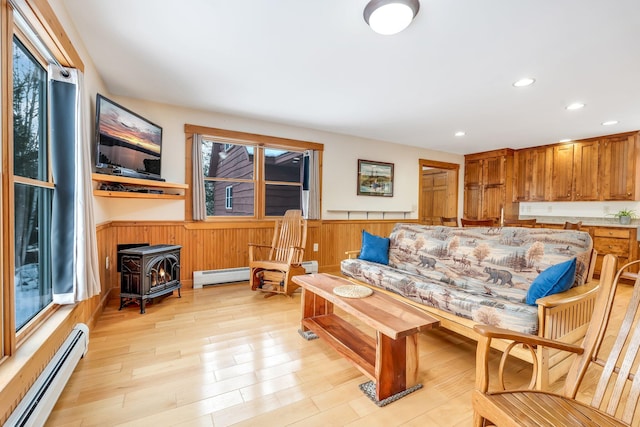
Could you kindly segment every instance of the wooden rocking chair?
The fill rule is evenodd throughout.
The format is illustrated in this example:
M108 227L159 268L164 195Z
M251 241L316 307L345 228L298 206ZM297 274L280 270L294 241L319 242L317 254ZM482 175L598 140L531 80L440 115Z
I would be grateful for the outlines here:
M628 302L627 309L618 331L608 326L616 288L621 275L626 268L640 261L631 262L622 267L614 277L616 258L612 255L606 255L603 261L600 285L591 320L582 345L578 346L513 332L489 326L478 325L474 328L479 334L476 370L476 388L472 396L474 412L474 426L492 425L501 426L620 426L637 425L639 420L636 416L640 392L640 369L637 357L640 344L640 328L635 321L640 301L640 279L636 280L632 295ZM561 394L529 390L504 391L503 371L508 350L503 354L498 373L498 381L502 391L489 392L488 368L490 344L492 339L503 339L512 340L514 345L523 345L531 350L537 345L575 353ZM580 401L575 399L580 390ZM583 386L583 378L589 378ZM534 363L534 370L540 368ZM616 302L616 312L620 311Z
M276 221L273 238L272 245L249 244L250 285L252 290L265 292L267 297L277 294L283 294L290 296L299 286L291 281L292 276L307 273L300 263L302 263L307 233L307 222L302 216L300 210L287 210L283 218ZM266 253L266 256L260 256Z

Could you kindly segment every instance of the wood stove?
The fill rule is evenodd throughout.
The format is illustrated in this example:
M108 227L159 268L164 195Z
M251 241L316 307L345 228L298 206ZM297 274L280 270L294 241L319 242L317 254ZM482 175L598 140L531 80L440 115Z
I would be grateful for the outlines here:
M162 296L178 290L178 297L181 297L180 266L180 254L181 246L173 245L152 245L126 249L118 251L120 258L121 286L119 310L131 303L139 303L141 315L145 313L145 306L146 300Z

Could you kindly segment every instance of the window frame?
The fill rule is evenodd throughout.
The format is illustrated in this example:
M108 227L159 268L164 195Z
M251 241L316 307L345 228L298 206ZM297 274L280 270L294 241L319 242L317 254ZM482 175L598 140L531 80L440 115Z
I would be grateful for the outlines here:
M44 123L45 129L42 130L42 141L47 147L43 150L39 150L38 168L47 167L43 179L32 178L16 174L14 161L15 157L14 149L13 114L11 114L12 137L8 144L11 151L6 154L10 159L11 166L9 172L12 189L8 209L11 213L12 222L8 225L12 228L12 237L10 241L13 257L9 267L15 276L16 261L15 254L15 185L19 184L32 188L49 190L53 192L55 188L51 165L51 147L49 138L50 134L48 79L48 62L38 47L32 43L30 39L18 26L14 24L11 42L12 59L14 38L18 40L23 47L47 72L46 92L43 100L47 107L45 112ZM3 319L5 323L10 316L11 331L15 335L16 347L60 307L51 301L41 309L18 330L16 330L16 314L17 308L15 291L8 302L10 313L6 313ZM11 83L10 88L11 94L10 99L13 104L13 59L11 64ZM47 268L51 269L51 260L42 259ZM42 157L46 157L45 164L41 164ZM47 216L51 219L51 205ZM15 286L15 282L12 280L11 286ZM51 288L51 297L54 292ZM50 281L51 271L48 275ZM53 193L49 197L53 199ZM50 248L49 253L44 255L50 255Z
M0 288L0 364L6 360L11 360L23 343L29 342L30 338L57 321L53 318L55 313L59 312L60 305L50 303L17 332L15 331L14 276L15 265L14 204L14 188L17 183L23 183L49 189L54 189L50 164L50 146L48 160L48 176L45 182L23 177L14 177L13 94L13 39L15 35L31 54L47 69L49 63L57 61L60 65L84 71L84 65L78 53L73 46L62 25L56 17L50 5L39 0L19 0L16 7L10 2L3 1L0 7L1 32L0 41L2 45L0 63L0 72L2 83L1 111L2 115L0 130L2 134L2 173L6 179L2 180L0 194L2 206L2 222L0 232L3 241L10 243L0 249L2 260L0 267L4 283ZM14 7L21 8L19 13ZM47 144L49 139L47 128Z
M302 182L298 183L275 181L266 181L264 170L264 149L295 151L302 153L307 150L313 150L319 152L320 161L318 166L319 170L320 182L322 175L322 153L324 149L324 145L320 143L269 136L194 125L185 124L186 161L185 169L186 175L185 182L193 189L193 154L194 134L200 135L201 139L224 144L247 145L256 147L254 158L260 159L254 162L254 216L207 216L204 222L210 222L271 220L281 216L265 216L265 201L266 185L294 185L302 187ZM186 191L185 204L185 220L193 221L193 191ZM318 185L318 191L321 191L322 186L321 181ZM225 181L223 177L217 181Z

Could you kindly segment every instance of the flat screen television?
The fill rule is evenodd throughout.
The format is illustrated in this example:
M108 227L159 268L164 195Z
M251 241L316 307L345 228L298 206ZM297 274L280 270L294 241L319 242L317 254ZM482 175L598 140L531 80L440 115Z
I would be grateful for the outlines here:
M161 160L162 128L137 114L97 93L96 106L96 172L117 175L161 180Z

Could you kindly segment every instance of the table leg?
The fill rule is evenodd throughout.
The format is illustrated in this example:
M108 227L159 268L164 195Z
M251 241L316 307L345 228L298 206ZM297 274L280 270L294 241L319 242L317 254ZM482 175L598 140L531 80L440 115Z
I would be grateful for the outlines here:
M418 362L417 334L407 337L403 337L395 340L377 331L377 343L375 373L376 377L376 399L382 400L407 389L417 384Z
M302 316L302 320L322 315L333 313L333 304L325 299L303 288L301 298ZM301 329L303 332L309 330L301 322Z

